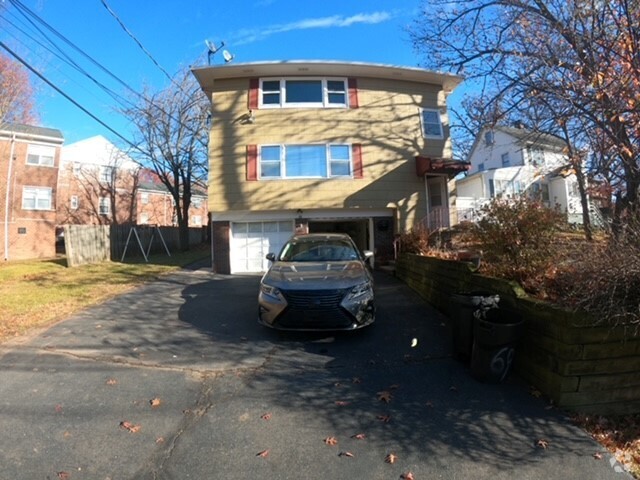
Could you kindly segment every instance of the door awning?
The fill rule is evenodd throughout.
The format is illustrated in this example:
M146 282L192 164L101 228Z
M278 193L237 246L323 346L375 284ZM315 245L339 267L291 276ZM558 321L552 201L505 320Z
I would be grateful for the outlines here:
M446 175L450 177L453 177L459 173L468 171L470 167L470 163L466 162L434 157L418 156L415 157L416 165L416 174L421 177L425 175L433 174L434 175Z

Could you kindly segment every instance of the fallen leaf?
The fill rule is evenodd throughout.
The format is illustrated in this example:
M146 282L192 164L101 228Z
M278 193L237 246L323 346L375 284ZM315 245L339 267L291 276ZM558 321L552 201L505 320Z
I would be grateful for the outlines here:
M118 382L117 380L113 378L109 378L105 383L110 386L116 385Z
M418 345L418 341L417 338L413 338L411 342L411 347L413 348L417 346Z
M361 384L362 382L361 378L357 377L355 377L352 379L352 383L355 384Z
M391 416L389 415L378 415L376 418L384 423L389 423L391 419Z
M395 463L398 458L395 454L391 453L389 453L385 458L385 462L391 464Z
M595 452L593 455L594 458L598 460L602 459L602 454L599 452Z
M398 384L394 384L390 386L389 385L389 390L396 390L401 386Z
M55 412L58 413L62 413L63 409L63 408L61 404L57 404L55 407Z
M263 413L265 414L261 415L261 419L267 421L271 419L272 415L271 413Z
M141 429L141 425L135 425L130 422L126 421L121 421L119 425L120 425L120 427L127 430L132 433L136 433Z
M404 473L399 477L403 480L415 480L415 478L412 472L407 472L405 473Z
M157 407L159 407L161 403L161 401L157 396L149 401L150 406L154 408Z
M351 458L354 457L354 454L350 452L346 451L343 451L338 454L338 455L342 457L342 456Z
M65 471L59 471L61 472L57 472L57 477L61 480L67 480L71 477L69 473Z
M163 441L165 441L163 437L158 437L155 442L157 444L161 444L165 442Z
M348 401L337 401L334 403L338 406L346 406L350 404L350 402Z
M256 454L256 456L260 457L265 458L269 455L269 449L266 449Z
M337 445L338 441L335 437L328 437L324 439L324 443L328 445L333 446Z
M534 386L530 386L529 393L532 396L536 398L540 398L542 396L542 392L535 387Z
M361 433L353 435L352 434L351 438L359 440L362 440L366 438L366 435L364 433Z
M539 439L538 441L537 439L536 446L537 446L543 449L547 449L549 444L549 443L547 440L543 439Z
M390 403L391 399L392 399L392 395L390 391L381 391L377 393L377 397L379 401L381 401L385 403Z

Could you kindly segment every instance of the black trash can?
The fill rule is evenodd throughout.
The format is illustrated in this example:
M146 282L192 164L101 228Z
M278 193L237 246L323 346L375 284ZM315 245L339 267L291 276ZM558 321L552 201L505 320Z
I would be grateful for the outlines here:
M501 383L507 378L511 370L516 350L516 346L524 332L524 321L519 313L508 309L498 308L485 311L484 318L474 318L474 337L470 364L472 376L481 381L489 383Z
M453 350L454 356L462 360L467 360L471 358L473 339L473 331L474 313L485 309L496 308L500 299L498 295L482 291L475 291L466 293L453 294L450 306L450 318L452 322L452 330Z

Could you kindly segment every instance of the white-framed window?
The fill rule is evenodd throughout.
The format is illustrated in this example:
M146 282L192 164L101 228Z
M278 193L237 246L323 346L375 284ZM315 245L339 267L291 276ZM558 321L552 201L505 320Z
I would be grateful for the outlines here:
M100 166L99 181L102 183L109 183L113 182L114 168L110 166Z
M73 165L73 174L75 178L80 177L82 170L82 166L80 162L74 162Z
M144 206L145 205L149 203L149 193L147 192L142 192L141 195L141 202Z
M37 145L29 144L27 150L27 157L26 162L28 165L47 166L54 166L55 147L46 146L42 145Z
M260 80L260 89L259 104L260 108L318 108L347 107L348 101L348 95L347 78L316 78L302 77L300 78L266 78Z
M191 202L193 207L197 209L201 207L202 203L202 200L203 199L195 197L197 198L192 198L192 200Z
M192 216L192 225L196 225L198 226L202 225L202 216L200 215L196 215Z
M489 130L485 132L484 136L485 144L486 146L490 146L494 144L495 142L494 132L491 130Z
M149 216L148 213L141 213L140 216L139 223L142 224L148 224L149 220Z
M352 177L352 164L351 145L345 144L312 144L308 145L261 145L259 151L260 179L349 177Z
M545 162L544 157L544 150L540 148L530 146L528 147L529 159L531 165L536 166L543 166Z
M52 210L52 188L48 187L39 187L23 186L22 205L22 209L27 210Z
M510 157L508 152L502 154L501 157L502 166L505 167L511 166L510 165Z
M423 133L424 137L429 138L434 138L443 139L443 131L440 113L440 111L436 109L425 109L427 108L421 110L421 120Z
M74 195L70 197L70 206L71 210L77 210L79 206L79 202L78 197L77 195Z
M108 197L100 197L99 200L99 214L102 215L109 215L110 213L110 198Z

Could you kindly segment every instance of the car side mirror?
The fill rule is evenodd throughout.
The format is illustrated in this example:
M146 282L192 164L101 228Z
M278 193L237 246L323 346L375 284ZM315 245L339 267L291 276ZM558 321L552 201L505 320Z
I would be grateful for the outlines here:
M374 252L368 250L364 250L366 251L363 251L364 260L367 262L369 262L374 256Z
M271 252L266 255L266 259L272 262L275 262L275 254L272 252Z

